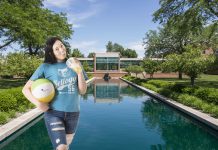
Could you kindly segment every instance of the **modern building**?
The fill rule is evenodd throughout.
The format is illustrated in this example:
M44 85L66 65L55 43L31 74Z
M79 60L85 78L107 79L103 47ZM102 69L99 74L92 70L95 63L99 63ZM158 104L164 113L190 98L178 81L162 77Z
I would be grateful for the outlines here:
M86 61L93 70L94 77L103 77L105 73L109 73L110 76L114 78L118 78L128 73L124 71L124 68L130 65L139 65L142 60L141 58L121 58L119 52L106 52L104 53L95 53L94 57L92 58L77 58L82 62L80 63L84 63Z

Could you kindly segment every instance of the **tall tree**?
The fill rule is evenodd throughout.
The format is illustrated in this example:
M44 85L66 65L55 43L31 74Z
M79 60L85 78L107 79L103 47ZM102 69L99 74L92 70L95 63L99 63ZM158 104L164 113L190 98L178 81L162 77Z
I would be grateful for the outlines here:
M113 44L110 40L106 46L106 51L108 52L112 52L113 50Z
M130 49L126 48L128 49L125 49L123 53L123 57L132 58L137 58L138 56L135 50Z
M95 54L96 53L92 52L88 54L88 58L93 58Z
M50 36L59 36L64 40L69 39L73 31L72 30L72 25L67 23L66 14L60 13L55 13L49 10L42 7L42 0L3 0L0 3L0 38L5 40L2 40L3 45L0 45L0 50L14 42L17 42L31 54L35 54L43 48L46 39Z
M82 54L80 50L76 48L77 49L73 49L71 56L74 57L80 57L84 58L84 54Z
M107 52L120 52L121 57L133 58L137 58L138 55L137 54L135 50L129 49L130 48L124 49L124 48L123 46L117 43L115 43L113 44L110 40L106 46Z
M174 22L178 22L183 23L180 25L186 25L186 23L190 24L193 29L198 29L202 27L202 25L208 24L212 21L217 22L218 16L218 1L216 0L167 0L160 0L160 5L161 7L153 14L154 18L153 20L155 21L159 21L161 23L166 23L173 18ZM192 30L195 31L197 30Z

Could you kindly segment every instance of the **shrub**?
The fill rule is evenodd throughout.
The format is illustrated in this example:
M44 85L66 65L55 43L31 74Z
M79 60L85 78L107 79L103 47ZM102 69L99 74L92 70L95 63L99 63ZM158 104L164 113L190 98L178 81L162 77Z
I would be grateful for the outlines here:
M15 97L11 94L4 91L2 92L0 92L0 111L2 111L6 112L13 109L16 109L17 105L17 101Z
M5 112L0 112L0 124L5 124L7 122L8 118L8 114Z
M174 100L177 100L179 95L179 93L175 92L171 92L169 96L171 98Z
M212 116L218 117L218 107L217 106L213 106L211 110Z
M206 103L205 102L202 106L202 108L203 112L210 113L211 111L211 105Z
M154 85L146 83L145 83L140 84L144 87L156 92L160 91L158 89L158 87L157 89Z
M21 112L25 112L27 108L26 107L25 105L21 105L18 107L18 111Z
M147 81L148 84L152 84L159 88L172 86L173 85L176 83L172 82L164 81L158 80L151 80Z
M16 111L14 110L12 110L8 112L8 114L10 118L14 118L16 115Z
M208 102L212 102L218 104L218 90L214 88L201 88L203 87L199 88L196 90L195 89L194 95L202 99L203 100L207 101Z
M163 89L159 90L159 92L162 96L163 95L167 97L171 97L170 96L172 92L173 91L167 88L162 88Z
M17 100L17 105L29 105L30 102L26 99L22 92L22 87L16 87L18 88L14 88L6 90L3 92L7 92L13 95Z
M199 108L200 109L202 105L202 103L201 99L197 98L197 97L186 94L181 94L179 95L177 100L182 103L188 106L193 106L191 107Z
M177 83L169 87L172 91L179 93L182 93L182 91L186 86L185 85L180 83Z
M191 94L193 94L198 87L186 87L182 89L182 93Z

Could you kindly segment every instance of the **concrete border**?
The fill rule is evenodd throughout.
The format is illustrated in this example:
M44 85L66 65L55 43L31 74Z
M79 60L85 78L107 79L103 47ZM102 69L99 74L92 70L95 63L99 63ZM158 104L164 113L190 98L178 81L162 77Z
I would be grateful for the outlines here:
M4 139L8 137L15 132L20 129L27 124L42 114L43 112L38 109L38 108L34 108L36 109L33 109L16 118L5 124L0 127L0 142L4 140ZM86 81L87 84L94 80L95 79L94 77Z
M173 107L190 116L207 125L217 131L218 131L218 119L212 117L208 114L204 113L200 111L184 105L173 100L169 98L167 98L153 91L138 85L127 80L122 78L119 78L122 80L137 88L154 97Z

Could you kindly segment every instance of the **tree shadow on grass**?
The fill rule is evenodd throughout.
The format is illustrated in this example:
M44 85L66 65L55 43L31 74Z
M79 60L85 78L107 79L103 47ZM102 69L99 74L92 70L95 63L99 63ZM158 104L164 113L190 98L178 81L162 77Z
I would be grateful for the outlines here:
M8 89L21 86L25 86L24 85L27 81L27 79L0 79L0 89Z

